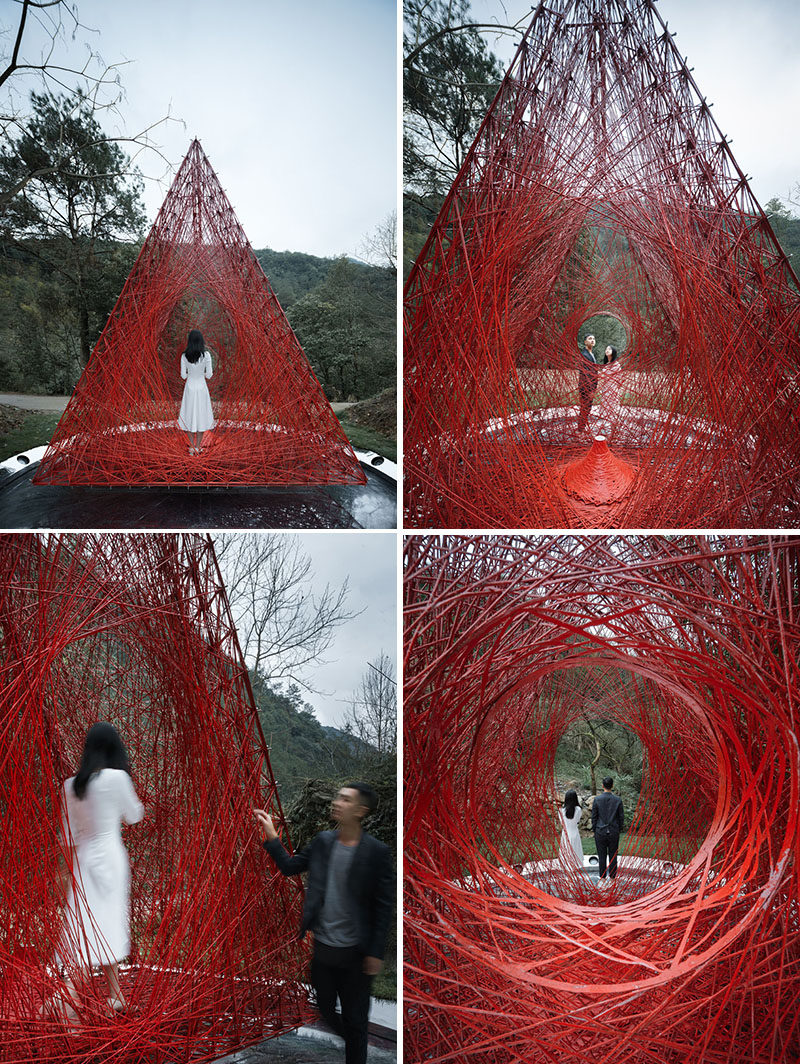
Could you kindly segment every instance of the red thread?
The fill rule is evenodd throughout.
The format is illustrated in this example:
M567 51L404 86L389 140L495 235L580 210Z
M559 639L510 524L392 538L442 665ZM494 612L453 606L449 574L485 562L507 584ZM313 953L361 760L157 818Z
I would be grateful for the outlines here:
M408 537L405 553L404 749L405 753L404 1042L408 1062L593 1064L598 1060L643 1064L658 1060L686 1064L778 1064L798 1059L800 976L800 754L800 549L794 541L735 537L449 537ZM560 833L554 777L556 750L567 726L586 717L616 720L638 736L644 752L642 787L613 888L601 892L582 871L551 871Z
M0 689L0 775L4 828L0 836L0 1035L2 1061L78 1064L90 1059L119 1064L211 1059L296 1027L311 1016L304 987L307 952L296 940L303 888L278 874L261 849L251 811L257 797L282 822L280 802L210 539L197 536L104 534L73 536L6 535L0 539L0 628L3 634L2 685ZM103 718L118 726L131 756L133 780L146 809L144 821L124 831L131 864L131 957L120 978L129 1011L115 1017L107 1005L107 981L98 973L84 998L77 1023L70 1026L64 1015L64 982L54 962L61 926L57 893L60 784L76 770L88 726Z
M800 435L797 430L798 281L654 4L603 0L556 0L540 5L408 279L405 294L404 460L406 524L417 528L526 527L796 527L800 521ZM563 465L585 453L597 428L609 435L612 452L638 469L636 488L609 513L602 498L588 503L564 490ZM589 430L582 426L578 344L590 319L603 313L619 320L627 337L614 384L603 367ZM592 388L584 382L584 406Z
M594 440L591 448L587 455L568 464L564 469L563 476L564 490L584 501L602 505L620 501L632 490L637 471L628 463L615 457L609 449L606 437L598 436Z
M158 485L278 485L363 484L367 480L198 140L189 149L55 433L34 480L35 484ZM183 390L179 358L191 328L199 328L212 352L213 376L208 383L217 426L203 437L203 454L189 455L187 436L176 424Z

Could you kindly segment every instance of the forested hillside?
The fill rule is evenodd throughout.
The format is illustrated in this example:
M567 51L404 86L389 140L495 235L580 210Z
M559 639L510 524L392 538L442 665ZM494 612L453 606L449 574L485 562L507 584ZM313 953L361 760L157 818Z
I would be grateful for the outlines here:
M357 773L372 750L366 744L343 730L322 725L303 701L300 691L294 686L285 692L274 690L255 673L251 672L251 683L262 729L270 752L270 760L284 809L298 796L309 779L337 780Z
M789 209L776 197L768 202L764 208L774 232L785 253L789 256L794 272L800 276L800 218L795 217Z
M297 300L311 291L324 281L334 261L332 258L319 257L301 252L275 251L269 248L254 251L276 295L284 310L288 310Z
M83 370L82 339L85 332L88 352L95 344L139 251L140 243L110 240L98 241L86 259L80 283L65 274L65 264L75 252L64 238L45 239L0 240L0 390L41 394L70 394ZM278 252L262 248L257 255L329 399L366 398L394 385L396 372L395 271L354 262L344 257L332 259L296 252Z
M48 394L70 394L79 378L141 248L147 225L142 201L143 179L119 145L106 137L90 99L78 92L68 96L32 93L29 114L16 121L15 134L0 145L0 390ZM256 253L329 399L365 399L396 384L396 273L393 266L376 267L344 257L323 258L299 252L264 249Z

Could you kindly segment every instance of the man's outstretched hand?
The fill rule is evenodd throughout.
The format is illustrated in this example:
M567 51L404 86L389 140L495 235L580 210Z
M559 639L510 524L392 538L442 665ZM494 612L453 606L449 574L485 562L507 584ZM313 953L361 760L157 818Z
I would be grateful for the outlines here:
M259 809L252 809L257 820L262 836L265 841L270 841L279 837L275 828L271 817L266 811Z

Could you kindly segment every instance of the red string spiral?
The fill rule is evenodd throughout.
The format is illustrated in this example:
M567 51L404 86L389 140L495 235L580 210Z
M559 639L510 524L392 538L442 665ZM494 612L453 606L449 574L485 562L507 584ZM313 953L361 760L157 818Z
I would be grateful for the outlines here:
M55 433L33 482L40 484L149 485L259 485L364 484L365 476L198 140L194 140L187 153ZM213 375L208 384L217 426L204 436L202 455L189 455L186 435L176 423L183 389L179 361L191 328L199 328L212 354Z
M405 553L405 1042L408 1061L582 1064L604 1059L630 1064L654 1061L688 1064L779 1064L799 1059L800 1038L800 746L800 549L794 540L732 537L580 538L409 537ZM548 872L560 832L554 800L554 765L558 743L569 724L585 715L615 720L640 737L644 755L643 784L613 889L600 892L582 871Z

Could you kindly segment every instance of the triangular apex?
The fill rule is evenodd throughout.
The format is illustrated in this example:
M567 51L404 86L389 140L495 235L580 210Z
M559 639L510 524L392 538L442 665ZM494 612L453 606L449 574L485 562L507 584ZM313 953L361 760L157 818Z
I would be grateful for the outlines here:
M198 140L193 140L83 374L60 421L34 481L41 484L147 485L304 485L365 483L364 474ZM194 385L190 366L187 388L194 387L208 413L207 388L216 425L202 436L200 453L189 453L198 440L182 429L207 427L208 421L179 420L184 384L181 358L190 328L201 330L210 356L210 379L202 368Z
M564 466L587 452L596 431L608 436L613 453L638 469L636 489L618 507L615 527L782 527L800 525L800 435L796 433L800 304L797 279L668 30L650 0L558 0L540 5L443 206L406 286L404 470L407 525L415 527L570 527L593 522L564 490ZM586 334L595 334L596 348L587 356L580 351ZM617 354L604 362L607 345Z

